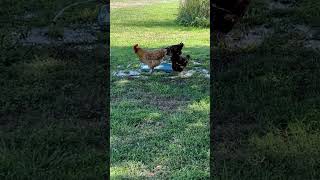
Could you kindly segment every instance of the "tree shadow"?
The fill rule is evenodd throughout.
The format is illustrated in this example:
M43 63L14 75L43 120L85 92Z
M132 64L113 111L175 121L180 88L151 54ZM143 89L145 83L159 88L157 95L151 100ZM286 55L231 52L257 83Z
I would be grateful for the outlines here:
M162 111L161 118L156 120L150 124L150 120L143 120L138 124L145 124L142 126L130 125L131 134L122 135L118 133L110 136L120 140L113 142L114 155L126 154L126 158L117 157L113 157L112 164L116 167L120 164L126 164L130 162L137 162L142 163L144 168L138 170L138 173L135 169L137 166L118 168L123 172L117 172L117 177L135 178L136 174L151 175L157 177L192 177L195 179L209 175L206 164L209 164L209 101L208 94L203 93L202 97L197 98L180 105L173 107L175 110L171 112ZM118 119L114 119L110 121L116 123L123 120ZM155 170L157 166L164 167L163 172L162 169ZM146 107L155 108L158 107L150 104ZM135 106L132 110L142 108ZM186 173L193 170L193 174ZM129 141L122 141L125 139L129 139ZM124 113L122 117L127 117ZM122 126L127 126L125 122ZM183 172L179 171L184 168ZM130 118L125 121L129 121Z

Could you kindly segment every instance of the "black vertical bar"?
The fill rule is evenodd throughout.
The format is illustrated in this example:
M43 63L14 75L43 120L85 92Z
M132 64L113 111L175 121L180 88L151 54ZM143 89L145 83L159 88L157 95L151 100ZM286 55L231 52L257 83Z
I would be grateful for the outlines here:
M98 63L103 65L104 73L104 80L102 86L101 97L105 100L103 105L102 103L103 113L101 118L103 122L103 136L106 141L105 145L106 159L105 157L106 163L105 173L103 175L103 179L107 180L110 179L110 0L99 0L101 5L98 17L98 21L100 29L103 34L103 38L100 43L101 48L100 46L99 50L104 52L99 52L103 55L97 57L97 61L100 62L102 61L104 63Z

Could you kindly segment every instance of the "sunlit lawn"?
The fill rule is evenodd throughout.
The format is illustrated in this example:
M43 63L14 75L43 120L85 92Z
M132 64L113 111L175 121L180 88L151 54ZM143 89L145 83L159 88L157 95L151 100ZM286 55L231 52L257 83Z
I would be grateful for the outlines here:
M149 177L160 179L168 178L173 179L195 179L209 177L209 79L202 76L194 76L190 78L167 79L165 74L154 74L145 78L132 79L112 77L111 82L111 175L111 179L130 178L139 179ZM142 7L128 7L111 9L111 73L118 70L125 70L130 63L129 70L136 70L140 63L132 50L132 46L137 43L144 48L160 48L182 42L186 45L183 50L184 54L190 54L193 59L201 63L200 66L209 70L209 29L203 29L179 26L175 21L178 10L178 1L169 1L152 4ZM189 70L195 67L190 63Z

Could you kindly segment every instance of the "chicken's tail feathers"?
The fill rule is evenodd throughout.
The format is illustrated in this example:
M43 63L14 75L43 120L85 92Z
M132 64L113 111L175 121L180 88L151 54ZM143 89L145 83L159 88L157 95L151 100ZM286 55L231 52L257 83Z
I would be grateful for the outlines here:
M138 44L135 44L133 47L134 52L136 53L138 50Z

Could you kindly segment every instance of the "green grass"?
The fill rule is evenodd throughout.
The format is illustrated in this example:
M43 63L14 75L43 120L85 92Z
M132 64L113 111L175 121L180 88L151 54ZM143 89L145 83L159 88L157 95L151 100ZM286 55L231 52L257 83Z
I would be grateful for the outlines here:
M305 39L306 35L293 31L293 27L297 24L302 24L311 27L315 25L312 19L320 16L314 12L319 12L319 6L309 6L319 1L300 1L290 10L268 10L266 0L253 1L248 13L236 28L248 27L249 28L257 25L266 24L275 32L264 39L263 43L259 46L246 50L233 51L225 49L216 52L221 60L215 68L214 94L216 105L214 113L215 119L215 133L213 158L217 179L319 179L320 175L318 170L320 165L319 152L319 118L320 96L318 75L319 77L320 56L319 51L304 47L301 42Z
M154 74L146 79L132 79L112 77L111 82L111 179L120 179L124 178L137 179L151 178L160 179L196 179L209 178L209 80L200 76L184 79L167 79L168 75ZM202 67L209 68L209 29L203 29L180 26L176 21L178 10L178 1L171 1L166 3L156 3L143 7L128 7L116 9L111 9L111 72L123 69L130 63L130 69L137 69L140 62L132 50L132 46L137 43L144 48L161 48L184 41L185 45L183 52L202 63ZM190 62L189 70L194 67Z
M11 32L22 32L37 26L41 27L49 25L56 11L72 1L42 1L1 1L1 23L0 36L4 38L4 43L1 43L0 54L0 141L0 179L102 179L107 172L106 164L108 153L105 147L107 140L104 130L105 120L101 119L104 109L106 88L104 86L105 82L103 66L104 62L95 60L95 50L81 51L73 49L71 45L55 47L37 46L27 47L19 44L12 46L15 36L11 36ZM16 21L12 17L18 17L23 15L25 11L37 15L29 20ZM80 11L74 13L75 19Z

